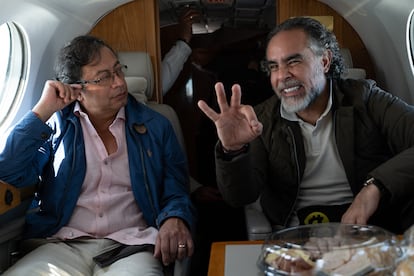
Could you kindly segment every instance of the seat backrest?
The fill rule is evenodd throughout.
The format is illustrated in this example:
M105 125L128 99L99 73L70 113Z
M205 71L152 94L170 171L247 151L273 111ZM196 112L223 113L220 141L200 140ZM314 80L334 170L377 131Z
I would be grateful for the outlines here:
M184 151L186 151L184 140L184 138L178 116L171 106L164 104L160 104L147 100L152 98L154 89L154 76L151 58L147 52L139 51L132 51L128 52L118 52L118 56L120 63L127 65L128 67L125 73L125 80L126 80L129 92L139 101L147 105L154 110L160 113L169 119L173 127L178 140Z

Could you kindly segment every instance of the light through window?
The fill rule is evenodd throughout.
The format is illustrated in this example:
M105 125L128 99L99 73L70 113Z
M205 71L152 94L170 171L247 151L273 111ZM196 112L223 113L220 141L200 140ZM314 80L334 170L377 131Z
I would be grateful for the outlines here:
M26 77L27 62L27 58L25 54L25 45L22 34L17 25L11 22L6 22L0 26L0 107L0 128L2 128L7 120L11 120L16 112L17 107L21 100L24 81Z
M408 21L407 28L407 40L406 38L407 44L408 56L411 67L413 74L414 76L414 9L413 9L410 14Z

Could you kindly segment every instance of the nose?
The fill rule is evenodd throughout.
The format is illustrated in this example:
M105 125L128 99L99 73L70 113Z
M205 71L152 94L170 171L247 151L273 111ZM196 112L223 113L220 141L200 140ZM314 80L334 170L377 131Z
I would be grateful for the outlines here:
M124 76L123 74L118 72L114 72L112 76L112 85L116 85L117 86L124 83L125 81Z
M285 80L291 77L292 76L288 66L284 65L280 65L278 69L278 70L272 72L272 74L276 80L281 81Z
M279 70L271 71L270 80L273 88L276 92L278 90L277 88L279 87L279 83L283 83L288 80L292 77L292 75L287 66L282 66L277 69Z

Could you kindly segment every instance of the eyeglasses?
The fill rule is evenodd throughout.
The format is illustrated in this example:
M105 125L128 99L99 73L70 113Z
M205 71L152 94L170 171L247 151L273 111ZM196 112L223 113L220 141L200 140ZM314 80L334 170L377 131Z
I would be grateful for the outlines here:
M118 78L124 77L124 70L128 69L127 65L119 64L112 72L108 70L109 71L104 71L103 75L99 78L94 80L81 80L76 82L76 84L81 84L83 90L85 85L90 84L98 85L103 87L107 87L112 86L113 83L115 79L115 76L120 77Z

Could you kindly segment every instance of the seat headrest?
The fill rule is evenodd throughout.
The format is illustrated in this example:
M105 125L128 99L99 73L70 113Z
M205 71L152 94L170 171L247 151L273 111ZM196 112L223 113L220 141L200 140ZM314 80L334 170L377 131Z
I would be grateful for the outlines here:
M126 80L129 92L137 98L140 102L145 102L153 97L154 82L153 71L151 59L147 52L139 51L130 51L126 52L122 51L123 52L118 52L118 58L121 64L125 64L128 67L125 71L125 80Z
M139 101L145 104L148 100L146 92L148 88L148 83L146 78L142 77L129 76L125 76L125 80L127 84L128 90L128 92L134 96Z
M343 58L345 67L346 67L345 70L341 76L342 78L359 79L365 79L366 77L366 73L365 69L361 68L354 68L353 66L353 62L351 53L349 49L347 48L342 48L341 47L340 52Z
M353 66L353 62L351 53L349 49L347 48L340 48L340 54L342 55L344 62L345 67L348 68L352 68Z

